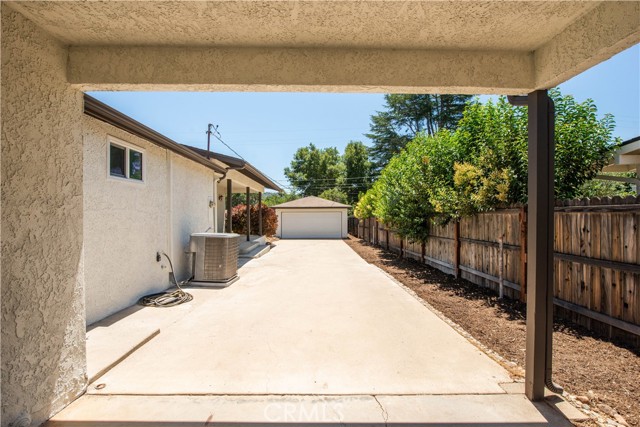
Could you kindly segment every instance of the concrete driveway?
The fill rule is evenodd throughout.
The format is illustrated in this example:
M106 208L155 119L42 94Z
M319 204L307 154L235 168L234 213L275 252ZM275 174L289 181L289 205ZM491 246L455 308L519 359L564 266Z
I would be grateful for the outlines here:
M117 413L120 418L157 423L158 419L173 419L171 407L179 412L181 423L227 420L235 422L286 421L281 416L287 404L294 414L321 413L317 405L331 406L332 411L309 421L376 422L463 423L546 425L553 413L524 399L520 384L514 384L507 371L468 341L375 266L366 263L341 240L281 240L270 253L243 266L240 280L226 289L195 289L192 306L173 309L145 309L104 325L123 327L136 316L146 316L144 322L161 324L160 333L95 381L84 396L54 419L60 426L71 420L100 418L102 426Z

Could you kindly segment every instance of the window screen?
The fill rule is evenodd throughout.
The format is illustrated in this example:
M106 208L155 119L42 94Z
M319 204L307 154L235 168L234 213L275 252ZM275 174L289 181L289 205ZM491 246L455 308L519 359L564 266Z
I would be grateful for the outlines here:
M143 167L143 163L142 159L143 157L142 153L129 149L129 178L139 180L143 180L143 173L142 169Z

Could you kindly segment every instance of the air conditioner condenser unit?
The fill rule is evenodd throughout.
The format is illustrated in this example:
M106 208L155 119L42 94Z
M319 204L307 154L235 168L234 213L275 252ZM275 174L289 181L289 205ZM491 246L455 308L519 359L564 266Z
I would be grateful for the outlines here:
M190 237L190 250L192 257L192 268L193 278L190 283L191 285L202 286L222 287L227 286L234 282L238 279L237 270L240 235L233 233L193 233Z

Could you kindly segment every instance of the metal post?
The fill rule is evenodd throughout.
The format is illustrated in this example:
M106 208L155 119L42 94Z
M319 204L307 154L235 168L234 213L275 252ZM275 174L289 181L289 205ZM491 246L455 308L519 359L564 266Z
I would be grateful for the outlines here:
M453 269L455 278L460 278L460 253L461 255L460 246L461 246L460 239L460 223L457 219L454 225L454 262Z
M528 95L528 127L529 131L528 144L528 244L526 336L525 393L530 400L540 400L544 398L545 382L551 383L551 340L553 329L553 248L554 226L553 220L554 206L554 130L553 104L546 90L538 90Z
M519 215L521 245L520 250L520 300L526 304L527 286L527 251L527 217L526 219L527 212L525 207L521 207Z
M499 276L499 297L501 300L504 296L504 251L503 253L504 245L504 235L501 235L498 240L499 245L498 252Z
M246 186L246 222L247 226L246 231L246 240L250 242L251 220L251 214L250 193L250 188Z
M228 179L227 180L227 196L226 205L227 215L226 232L228 233L232 233L232 180Z
M258 194L258 232L259 236L263 236L263 225L262 220L263 222L262 215L262 194L260 191Z

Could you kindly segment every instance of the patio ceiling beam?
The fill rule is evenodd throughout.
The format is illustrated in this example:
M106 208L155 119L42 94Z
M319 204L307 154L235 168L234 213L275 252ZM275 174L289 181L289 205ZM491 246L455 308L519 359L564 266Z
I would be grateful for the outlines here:
M518 94L530 92L534 88L533 56L532 52L439 50L358 49L346 48L278 48L236 47L226 48L186 47L72 46L69 51L68 81L83 90L201 90L224 91L294 91L444 93L489 93Z
M537 49L534 54L536 82L536 89L545 89L552 88L587 69L640 42L640 2L634 1L605 1L574 22L544 45Z

